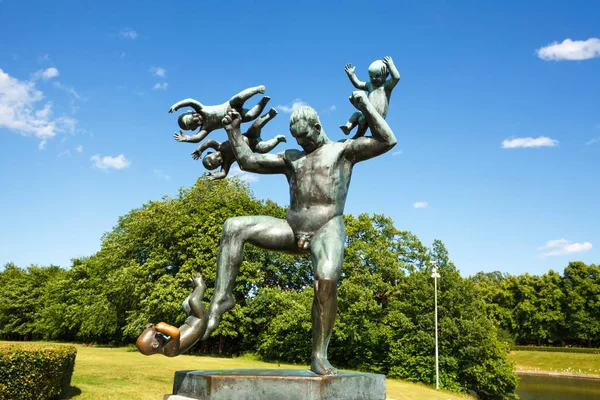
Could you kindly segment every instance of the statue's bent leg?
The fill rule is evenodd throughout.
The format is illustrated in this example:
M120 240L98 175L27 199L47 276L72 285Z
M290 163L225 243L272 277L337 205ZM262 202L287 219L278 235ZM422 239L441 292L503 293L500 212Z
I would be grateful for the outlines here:
M272 107L269 112L257 118L245 134L248 138L253 139L260 138L262 129L266 124L268 122L277 115L277 111Z
M293 251L295 247L294 234L287 221L267 216L246 216L230 218L226 221L223 227L217 259L217 270L214 294L209 307L209 317L207 329L202 340L207 339L219 324L223 313L231 309L235 304L233 289L243 258L243 249L246 242L268 250L283 251Z
M264 154L267 153L272 150L280 143L278 139L277 138L273 138L268 140L257 143L255 150L256 153Z
M256 119L263 111L265 107L270 100L270 96L263 96L257 105L256 105L249 110L245 109L241 109L242 122L248 122Z
M187 300L188 302L188 307L191 312L187 315L193 316L200 319L206 318L206 310L204 305L202 301L206 288L201 276L196 275L191 278L194 284L194 288Z
M230 98L229 103L231 107L236 109L240 109L248 99L255 95L259 93L265 93L265 86L261 85L255 87L249 88L244 90Z
M328 375L337 374L337 370L330 364L327 358L327 349L331 336L337 312L337 296L336 291L343 261L345 238L345 230L342 215L334 218L318 231L311 241L311 252L313 263L315 280L314 284L315 294L312 309L313 346L311 370L319 375Z

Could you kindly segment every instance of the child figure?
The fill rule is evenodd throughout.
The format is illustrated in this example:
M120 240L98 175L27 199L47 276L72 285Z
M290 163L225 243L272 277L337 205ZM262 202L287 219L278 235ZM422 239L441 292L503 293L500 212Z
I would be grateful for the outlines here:
M203 335L207 326L207 320L206 311L202 300L206 287L200 275L195 275L190 278L193 284L194 289L184 301L182 305L188 317L183 325L178 328L174 326L161 322L155 325L151 324L147 324L145 329L136 341L136 345L139 351L145 355L162 354L169 357L173 357L183 353L196 343Z
M265 86L261 85L247 89L237 94L225 103L215 106L205 106L196 100L190 98L177 102L169 110L169 114L181 108L188 106L193 108L195 112L192 111L181 114L178 118L178 124L182 130L194 130L200 126L200 131L196 134L190 136L186 135L181 131L174 135L175 140L182 142L186 142L197 143L201 141L212 131L223 127L221 122L228 110L234 109L241 114L244 122L252 121L258 117L271 98L265 95L258 104L249 110L243 108L244 103L251 97L259 93L265 93Z
M391 57L387 56L382 60L376 60L368 68L369 77L370 81L367 83L359 81L355 74L355 67L350 64L345 65L345 70L352 84L358 89L368 91L368 98L380 115L385 118L387 114L391 93L393 89L400 80L400 75L393 62ZM358 125L357 133L353 138L355 139L364 135L368 127L367 122L361 112L355 112L345 125L339 126L346 136L348 135L354 127ZM388 81L386 79L391 73L391 77Z
M210 152L203 158L202 162L205 168L212 171L221 165L221 170L216 173L209 173L209 180L223 179L227 176L231 166L236 160L230 142L226 141L221 143L214 140L208 139L201 144L192 154L193 158L197 160L206 149L211 148L216 152ZM252 151L263 154L270 151L282 142L286 142L286 138L282 135L278 135L274 138L263 142L261 138L261 131L265 124L277 115L277 111L272 107L268 113L255 120L255 121L244 135L246 141Z

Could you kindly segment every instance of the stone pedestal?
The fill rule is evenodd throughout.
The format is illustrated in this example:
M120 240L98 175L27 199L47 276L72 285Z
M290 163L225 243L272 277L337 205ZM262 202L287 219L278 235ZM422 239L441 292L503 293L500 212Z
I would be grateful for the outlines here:
M176 371L174 381L173 394L165 395L164 400L385 400L385 376L376 374L352 373L343 373L333 376L319 376L308 370L281 370L242 369L238 370L188 371Z

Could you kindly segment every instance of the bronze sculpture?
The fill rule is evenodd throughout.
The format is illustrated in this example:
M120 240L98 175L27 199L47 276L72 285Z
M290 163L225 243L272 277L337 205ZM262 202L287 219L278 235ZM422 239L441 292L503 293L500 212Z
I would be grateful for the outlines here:
M339 372L328 362L327 351L337 311L337 284L340 276L346 239L343 218L343 213L353 168L356 163L381 155L395 146L396 138L384 118L387 111L387 96L383 107L381 102L375 104L361 91L355 91L350 97L350 101L356 108L365 122L363 126L371 130L371 136L356 135L355 138L334 142L327 137L315 110L306 106L300 107L292 113L290 120L290 131L302 150L287 150L278 154L257 154L240 130L241 123L246 121L244 114L234 107L229 107L219 124L227 131L230 148L241 169L245 171L263 174L284 174L288 180L290 192L290 208L284 220L268 216L244 216L231 218L224 222L217 260L217 273L214 293L207 313L197 316L205 329L201 334L194 330L195 339L207 340L220 323L222 315L233 307L235 303L232 291L242 262L244 244L249 243L267 250L297 254L310 253L313 265L315 291L312 309L313 342L311 370L318 375L334 375ZM154 328L149 326L140 337L144 355L157 353L146 349L149 343L153 343L152 330L167 330L160 323ZM391 65L391 58L386 57L387 65Z

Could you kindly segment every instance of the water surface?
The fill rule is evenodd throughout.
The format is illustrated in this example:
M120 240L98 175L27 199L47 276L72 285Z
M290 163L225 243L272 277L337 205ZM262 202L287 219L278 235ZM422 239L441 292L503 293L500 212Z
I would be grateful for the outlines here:
M517 389L517 393L522 400L587 400L596 399L600 400L600 380L546 376L520 375L520 381Z

